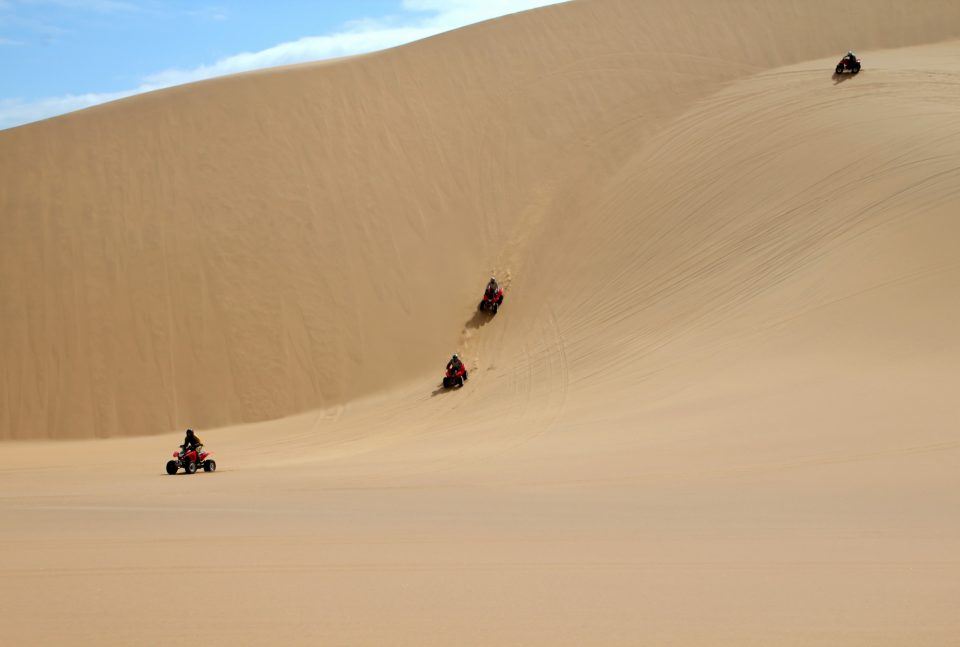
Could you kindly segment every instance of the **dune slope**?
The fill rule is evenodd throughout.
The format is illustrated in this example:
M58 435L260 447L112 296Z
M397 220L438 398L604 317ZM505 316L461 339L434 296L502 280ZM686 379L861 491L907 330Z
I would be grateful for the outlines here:
M0 438L139 436L190 425L209 426L269 419L343 402L423 376L455 348L464 316L491 270L508 273L527 256L522 243L544 229L573 231L563 206L589 211L592 190L667 120L730 80L774 66L835 53L848 45L887 47L954 37L959 10L954 3L854 3L848 15L831 16L832 3L630 2L582 1L495 21L387 52L350 60L237 76L159 92L0 133L0 197L2 260L0 353ZM562 257L577 249L550 246Z
M6 443L0 476L0 629L11 642L156 644L189 600L202 610L206 641L218 644L285 642L296 644L950 645L960 633L960 480L955 394L960 363L960 271L955 242L960 234L960 40L960 7L943 3L855 3L850 16L835 16L827 2L577 2L473 27L394 51L330 66L307 66L199 84L0 134L0 147L21 152L20 183L4 185L5 245L24 259L2 267L25 285L28 266L54 289L9 291L3 325L25 345L0 349L21 368L3 366L8 438L133 432L102 425L136 415L147 431L167 428L191 415L219 422L307 411L275 420L202 431L222 464L217 474L169 478L160 469L177 436ZM189 193L164 219L79 208L81 222L27 218L28 186L67 161L50 153L45 167L24 151L67 150L102 152L88 183L106 163L140 187ZM491 268L509 280L507 304L493 321L473 315L478 291ZM464 390L442 392L436 369L453 347L462 350L474 371ZM832 78L833 55L852 41L862 46L866 70L856 78ZM105 329L87 307L95 297L102 307L131 308L127 327ZM139 388L164 393L153 414L132 406ZM71 271L45 245L99 262ZM123 281L149 278L155 294L120 289ZM153 385L134 379L136 363L153 364ZM163 156L135 155L131 131ZM110 360L131 369L115 392ZM119 119L132 130L112 140L103 128ZM116 341L93 354L92 329ZM76 430L56 426L68 411L79 421ZM121 182L110 200L135 200ZM149 182L133 166L156 165ZM124 621L104 630L104 611ZM218 115L201 128L192 115ZM174 141L145 132L191 135Z

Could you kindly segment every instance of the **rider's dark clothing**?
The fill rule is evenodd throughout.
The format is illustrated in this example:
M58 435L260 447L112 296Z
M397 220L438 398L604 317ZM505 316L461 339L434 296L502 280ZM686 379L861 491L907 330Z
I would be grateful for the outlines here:
M458 359L451 359L448 363L446 367L448 371L460 372L459 371L464 368L462 361Z
M186 435L183 445L184 449L195 449L203 445L201 439L195 434L191 435Z

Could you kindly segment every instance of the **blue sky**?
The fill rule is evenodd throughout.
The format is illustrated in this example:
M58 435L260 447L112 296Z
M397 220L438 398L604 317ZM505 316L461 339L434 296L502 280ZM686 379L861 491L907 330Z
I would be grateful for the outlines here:
M562 0L287 0L276 2L230 0L207 2L188 2L181 0L0 0L0 130L141 92L245 70L360 53L389 47L501 15L555 3Z

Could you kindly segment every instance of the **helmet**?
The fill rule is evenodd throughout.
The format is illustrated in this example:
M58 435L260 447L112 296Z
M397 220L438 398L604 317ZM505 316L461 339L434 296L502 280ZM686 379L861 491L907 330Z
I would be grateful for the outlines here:
M458 355L455 352L452 356L452 359L459 359Z
M186 435L188 436L192 436L194 435L194 431L191 429L187 429L186 431Z
M851 57L855 56L854 52L851 50L850 49L847 53L847 56L851 56Z

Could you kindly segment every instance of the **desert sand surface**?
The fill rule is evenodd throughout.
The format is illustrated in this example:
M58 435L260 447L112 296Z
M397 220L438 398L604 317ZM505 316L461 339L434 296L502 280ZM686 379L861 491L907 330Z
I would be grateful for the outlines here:
M199 638L210 644L439 645L960 645L960 254L960 2L826 2L578 0L473 26L379 54L200 82L0 132L0 636L8 644L143 644ZM185 426L194 426L220 461L217 473L169 477L162 468ZM492 272L507 285L506 304L492 320L474 313L482 287ZM443 363L458 350L473 371L463 390L438 389ZM833 77L835 59L854 46L865 63L857 77Z

